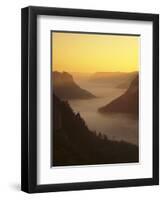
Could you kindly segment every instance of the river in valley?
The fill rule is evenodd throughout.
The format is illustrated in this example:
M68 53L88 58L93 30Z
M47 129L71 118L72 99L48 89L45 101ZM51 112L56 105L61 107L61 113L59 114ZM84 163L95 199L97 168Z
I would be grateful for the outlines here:
M85 121L89 129L98 133L100 132L108 137L108 139L115 140L121 140L129 142L134 144L138 144L138 120L133 118L132 117L125 114L117 113L119 114L111 114L105 115L98 112L98 108L104 106L110 102L114 99L121 95L125 92L125 89L119 89L112 85L105 86L87 82L80 82L79 84L82 88L88 90L98 98L96 98L85 100L70 100L69 103L71 107L75 113L79 112L81 116Z

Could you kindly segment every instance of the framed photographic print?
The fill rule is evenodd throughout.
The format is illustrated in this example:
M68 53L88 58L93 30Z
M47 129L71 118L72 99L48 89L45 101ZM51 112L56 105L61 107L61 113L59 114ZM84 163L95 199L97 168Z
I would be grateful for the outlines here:
M22 9L22 158L22 190L29 193L73 190L107 188L136 186L159 185L159 18L158 14L131 13L107 11L38 7L31 6Z

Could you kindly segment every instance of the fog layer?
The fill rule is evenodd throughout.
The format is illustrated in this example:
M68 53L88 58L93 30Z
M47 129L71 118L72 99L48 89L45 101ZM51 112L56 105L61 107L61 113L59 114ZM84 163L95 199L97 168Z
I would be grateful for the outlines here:
M104 134L109 138L107 139L121 140L129 142L134 144L138 144L138 120L131 117L131 116L124 114L118 113L120 114L107 114L109 115L100 114L97 110L98 108L107 104L125 92L125 89L121 89L117 88L114 84L111 83L106 86L97 84L98 83L92 83L88 81L82 81L76 80L81 87L86 89L95 95L97 98L85 100L71 100L69 101L70 105L74 111L75 112L79 112L82 117L85 121L89 129L93 131L96 131L96 133L100 133Z

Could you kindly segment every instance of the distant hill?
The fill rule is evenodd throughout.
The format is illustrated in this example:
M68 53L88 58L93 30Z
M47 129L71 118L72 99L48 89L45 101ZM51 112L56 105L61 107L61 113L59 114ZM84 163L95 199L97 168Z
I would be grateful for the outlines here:
M88 81L90 77L91 75L92 77L92 73L76 72L71 72L71 76L72 75L74 80L77 81Z
M135 145L131 144L121 141L122 142L108 140L106 136L100 133L96 133L89 130L79 113L75 114L67 102L61 100L53 93L53 155L52 159L53 166L79 165L104 164L115 163L119 163L138 162L139 158L138 147Z
M133 114L138 117L138 105L139 91L138 74L131 83L129 87L125 93L105 106L99 108L99 112L103 113L107 113L105 114L112 112L120 113L124 113Z
M117 88L121 88L123 89L128 87L133 79L134 79L134 77L139 73L135 71L136 72L98 72L94 74L90 77L89 81L100 84L107 85L105 84L110 84L116 86Z
M86 99L95 98L95 96L88 91L79 87L75 82L73 79L72 75L66 72L62 72L62 73L56 71L54 72L53 73L53 77L52 75L53 81L53 88L55 92L55 93L59 98L64 99Z

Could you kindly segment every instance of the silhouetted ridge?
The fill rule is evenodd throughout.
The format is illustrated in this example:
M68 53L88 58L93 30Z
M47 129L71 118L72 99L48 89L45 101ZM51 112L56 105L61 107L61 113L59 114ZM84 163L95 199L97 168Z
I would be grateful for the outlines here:
M62 73L56 71L54 72L53 73L53 85L54 91L57 96L62 99L85 99L94 98L95 96L86 90L81 88L77 85L73 79L72 75L66 72L62 72Z
M103 107L99 108L99 111L102 113L116 112L120 113L124 113L133 114L138 117L138 113L139 105L138 106L139 98L139 89L138 91L139 86L138 79L138 74L131 83L129 87L125 93L116 99L114 100L110 103Z
M138 162L138 146L130 144L125 142L121 142L108 140L106 136L99 133L98 134L89 130L85 122L82 118L79 113L75 114L69 105L67 101L62 101L57 97L53 93L53 154L53 166L75 165L100 164L134 162Z

